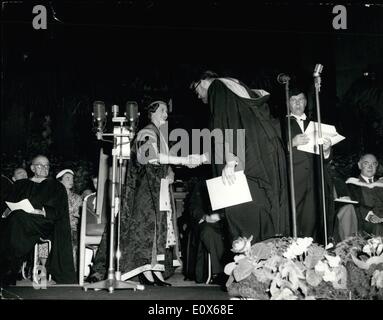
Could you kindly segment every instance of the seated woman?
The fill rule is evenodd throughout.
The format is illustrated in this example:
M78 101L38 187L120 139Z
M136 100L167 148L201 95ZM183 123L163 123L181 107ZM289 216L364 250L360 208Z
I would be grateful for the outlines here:
M120 267L121 272L125 273L128 278L138 275L142 284L166 286L171 284L164 282L165 274L170 274L173 267L173 257L178 255L178 239L175 214L172 207L160 208L160 199L161 179L166 179L169 185L174 181L174 175L170 165L185 165L192 168L202 163L202 157L195 155L184 157L178 157L169 154L169 149L165 138L161 132L160 127L166 123L168 110L165 101L154 101L146 109L150 123L137 133L136 139L132 143L131 159L128 165L125 189L122 199L120 245L121 252ZM102 279L105 274L107 265L106 248L107 239L105 232L96 256L91 274L87 281L93 282Z

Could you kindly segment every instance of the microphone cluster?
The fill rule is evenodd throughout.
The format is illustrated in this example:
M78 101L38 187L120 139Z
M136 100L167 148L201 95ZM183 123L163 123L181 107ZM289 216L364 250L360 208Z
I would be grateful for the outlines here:
M112 113L113 117L112 121L117 122L127 122L128 124L129 130L133 132L136 128L138 117L139 115L138 110L138 106L137 102L133 101L128 101L125 106L124 117L118 118L119 110L119 105L113 105L111 109L112 109ZM108 112L106 112L105 103L102 101L95 101L93 104L93 110L92 114L94 122L94 127L98 135L104 131L106 125Z

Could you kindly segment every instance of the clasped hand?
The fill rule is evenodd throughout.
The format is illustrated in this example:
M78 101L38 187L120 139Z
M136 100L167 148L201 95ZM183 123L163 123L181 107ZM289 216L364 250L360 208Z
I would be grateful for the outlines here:
M203 162L203 155L197 154L192 154L187 156L184 163L187 167L192 168L194 168L202 164Z

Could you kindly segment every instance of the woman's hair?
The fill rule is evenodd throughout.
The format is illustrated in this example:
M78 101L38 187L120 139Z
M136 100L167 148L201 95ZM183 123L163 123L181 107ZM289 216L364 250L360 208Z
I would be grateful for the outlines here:
M200 80L204 80L208 79L217 78L218 76L218 74L213 71L209 70L207 70L203 72L200 78Z
M163 104L167 106L167 103L161 100L157 100L152 102L147 106L146 106L145 110L147 113L149 120L151 120L151 118L152 114L156 112L156 111L162 103Z

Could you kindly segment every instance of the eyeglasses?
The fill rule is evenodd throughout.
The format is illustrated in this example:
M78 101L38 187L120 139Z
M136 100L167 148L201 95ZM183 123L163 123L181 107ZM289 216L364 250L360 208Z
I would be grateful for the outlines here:
M372 163L365 161L363 163L362 161L362 166L365 167L369 167L370 165L375 168L378 167L378 162L374 162Z
M199 81L193 84L193 89L195 93L197 93L197 89L199 85L200 85L202 80L199 80Z
M45 164L33 164L35 167L41 170L42 168L47 169L51 168L50 167L50 166L49 164L43 165Z

